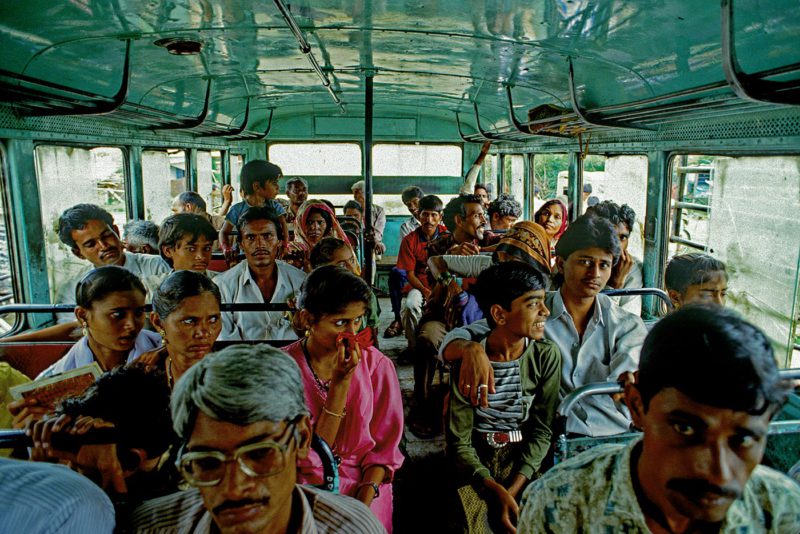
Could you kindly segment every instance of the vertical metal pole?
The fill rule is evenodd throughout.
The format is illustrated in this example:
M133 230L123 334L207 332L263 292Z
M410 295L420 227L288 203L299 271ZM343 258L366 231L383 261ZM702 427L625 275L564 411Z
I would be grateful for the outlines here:
M372 179L372 164L373 108L373 74L368 72L365 79L365 106L364 129L364 143L363 147L365 194L364 221L365 235L371 235L373 230L372 219L373 186ZM366 246L364 252L364 262L363 277L369 284L373 284L374 274L373 264L374 250L374 243L373 246Z
M569 156L569 193L568 197L571 205L570 221L573 221L581 214L583 181L583 161L579 147L579 152L570 152Z
M134 145L130 147L128 154L128 174L127 189L129 212L129 216L133 219L147 219L145 211L144 200L142 163L142 147Z

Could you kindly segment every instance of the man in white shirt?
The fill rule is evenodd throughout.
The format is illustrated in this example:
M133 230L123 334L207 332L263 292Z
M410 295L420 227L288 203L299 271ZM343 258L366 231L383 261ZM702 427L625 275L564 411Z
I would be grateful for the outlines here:
M285 303L297 294L305 278L304 272L282 261L276 259L281 249L284 218L268 208L260 207L251 207L240 216L237 225L239 246L247 259L213 279L220 289L223 303ZM239 311L223 313L223 326L219 340L264 340L268 339L287 340L298 339L285 312L255 312Z

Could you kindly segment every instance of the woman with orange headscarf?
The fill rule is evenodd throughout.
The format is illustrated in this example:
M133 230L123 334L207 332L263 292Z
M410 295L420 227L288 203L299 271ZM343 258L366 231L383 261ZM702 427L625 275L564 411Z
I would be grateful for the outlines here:
M534 214L534 222L542 226L550 239L551 252L551 256L554 262L555 256L555 245L560 237L567 229L569 222L569 216L567 207L560 199L551 199L544 203Z
M322 200L311 199L304 202L298 209L295 222L295 240L289 244L287 252L282 259L288 263L307 272L311 272L310 253L314 246L325 237L335 237L345 242L349 248L350 243L346 234L340 226L332 209ZM356 274L360 274L360 267L355 265Z

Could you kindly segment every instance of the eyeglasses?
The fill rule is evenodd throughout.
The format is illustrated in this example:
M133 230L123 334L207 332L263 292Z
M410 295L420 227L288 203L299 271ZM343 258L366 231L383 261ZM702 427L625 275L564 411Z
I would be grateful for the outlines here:
M188 483L197 487L207 487L219 484L225 476L228 462L236 461L240 470L250 477L266 477L275 475L283 471L287 467L286 454L289 441L295 434L295 423L289 423L283 433L277 441L272 439L239 447L232 452L226 454L219 451L205 451L189 452L182 455L177 463L179 469Z

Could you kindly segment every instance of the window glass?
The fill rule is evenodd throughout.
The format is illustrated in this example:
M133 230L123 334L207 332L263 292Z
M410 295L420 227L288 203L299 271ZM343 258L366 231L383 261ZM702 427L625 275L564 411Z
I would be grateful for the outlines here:
M533 160L534 196L532 214L536 212L545 201L559 196L563 196L562 200L566 200L566 195L568 194L569 170L569 155L565 153L561 154L535 154ZM538 186L538 194L535 192Z
M240 185L240 176L241 170L244 165L245 161L244 155L240 154L230 154L230 166L231 184L233 188L233 202L234 204L242 200L239 193Z
M171 210L173 198L186 190L186 151L175 149L165 150L144 150L142 156L144 203L146 219L159 224L165 218L172 214Z
M503 162L504 167L503 172L503 192L512 195L524 208L525 204L524 190L525 178L525 172L524 159L522 155L503 155Z
M343 175L360 176L362 172L362 156L360 144L352 143L277 143L268 145L268 157L269 161L281 167L284 176L339 176Z
M55 289L74 277L87 266L87 262L74 256L69 247L61 243L57 234L57 222L61 212L77 203L94 203L111 213L117 226L121 229L127 221L127 208L123 151L118 148L108 147L88 148L42 145L35 148L36 169L39 186L43 225L47 233L45 240L49 282L52 296Z
M0 178L0 305L6 305L15 303L14 271L11 260L14 256L11 249L10 226L6 223L11 221L7 216L6 197L5 192L6 178L3 174ZM18 314L5 314L0 317L0 335L5 334L13 329L18 319ZM5 169L4 154L0 149L0 174Z
M222 203L222 169L221 165L222 161L221 151L198 151L197 156L197 164L198 168L197 177L197 191L206 202L208 213L215 213Z
M670 254L703 251L674 240L694 242L705 248L708 254L726 263L728 278L727 306L735 309L766 332L774 344L779 363L800 365L796 355L792 361L792 347L795 341L798 265L800 254L797 244L800 225L800 156L729 157L725 156L682 155L673 157L671 164L673 182L670 230L671 237Z
M462 176L462 148L457 145L377 144L373 146L373 176Z
M495 154L488 154L485 158L482 167L481 172L478 177L476 183L480 183L486 185L489 189L488 193L491 199L495 198L498 188L498 178L500 162L499 160L499 156Z

